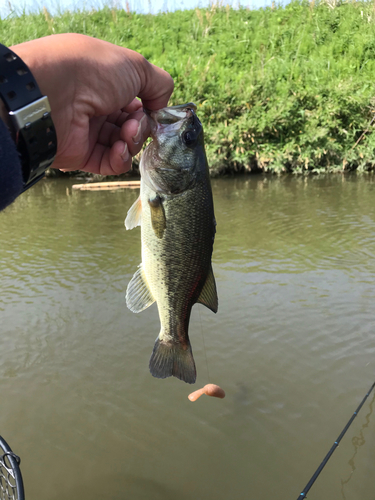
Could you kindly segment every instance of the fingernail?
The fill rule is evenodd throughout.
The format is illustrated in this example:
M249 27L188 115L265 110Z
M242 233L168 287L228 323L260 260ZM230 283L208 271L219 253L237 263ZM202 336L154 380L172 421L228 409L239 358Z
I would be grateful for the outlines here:
M133 142L137 145L141 141L142 137L143 125L144 121L146 118L146 116L144 115L139 122L137 133L132 138Z
M129 159L129 155L128 146L126 142L125 145L122 155L121 153L121 157L124 162L125 162Z

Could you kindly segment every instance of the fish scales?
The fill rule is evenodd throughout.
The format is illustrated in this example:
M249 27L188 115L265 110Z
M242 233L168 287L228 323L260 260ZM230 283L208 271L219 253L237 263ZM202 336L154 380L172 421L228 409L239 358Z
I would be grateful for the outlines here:
M200 185L197 190L184 192L178 196L171 197L164 205L167 224L162 240L155 237L152 227L150 213L147 209L143 214L142 221L142 260L148 283L158 305L162 326L173 322L177 328L189 320L191 306L197 301L205 282L211 261L213 230L213 213L207 202L206 186ZM145 189L141 199L143 207L153 194L150 190ZM183 209L186 203L190 206L189 212ZM175 327L168 329L171 333L175 332Z
M141 162L141 194L135 209L131 208L126 221L127 227L134 227L137 222L130 220L136 209L141 213L142 263L129 285L127 293L127 303L131 310L138 312L149 306L152 302L156 300L161 324L161 329L150 360L150 372L158 378L165 378L172 375L189 383L195 383L196 371L188 333L188 328L192 305L200 301L216 313L217 307L217 298L215 281L212 273L211 260L215 230L215 222L211 188L202 137L201 146L197 142L197 154L180 157L184 162L184 170L172 169L151 170L152 174L148 175L147 165L152 169L151 164L159 161L152 149L145 152ZM181 148L180 141L175 141L169 149L176 158L176 146ZM155 132L154 142L158 145L158 137ZM191 118L191 109L185 113ZM198 122L193 120L196 130Z

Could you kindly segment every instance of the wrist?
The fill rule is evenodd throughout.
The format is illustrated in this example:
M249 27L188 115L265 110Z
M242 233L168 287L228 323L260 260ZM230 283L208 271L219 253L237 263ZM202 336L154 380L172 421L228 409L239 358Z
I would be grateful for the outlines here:
M7 110L5 105L1 98L0 99L0 118L3 122L8 130L10 135L12 139L16 146L16 134L9 115L9 111Z
M36 81L25 62L21 59L10 49L0 43L0 72L1 76L0 83L0 117L10 132L17 149L22 166L24 190L29 187L43 177L45 169L52 163L56 152L56 135L50 115L50 109L47 97L42 95Z
M9 114L2 100L0 98L0 118L7 127L9 129L10 129Z

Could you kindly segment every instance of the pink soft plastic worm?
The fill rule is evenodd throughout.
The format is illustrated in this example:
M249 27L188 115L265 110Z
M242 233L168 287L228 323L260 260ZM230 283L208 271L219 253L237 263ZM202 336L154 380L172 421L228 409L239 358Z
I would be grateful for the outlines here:
M188 396L189 401L196 401L201 395L205 394L212 397L222 398L221 399L225 397L225 393L223 389L217 385L213 384L207 384L202 388L196 391L195 391Z

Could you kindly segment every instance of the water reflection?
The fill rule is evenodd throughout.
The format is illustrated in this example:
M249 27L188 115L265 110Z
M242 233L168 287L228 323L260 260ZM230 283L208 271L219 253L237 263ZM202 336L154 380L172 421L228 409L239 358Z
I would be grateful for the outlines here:
M71 181L44 181L20 197L17 202L0 215L1 253L1 283L0 388L3 403L0 415L1 432L21 456L27 494L31 498L64 500L77 493L81 500L97 498L199 498L221 500L248 498L252 500L287 499L296 497L337 433L337 422L345 422L374 373L375 228L374 175L308 177L252 177L212 181L218 229L213 260L219 295L219 313L215 315L198 305L193 308L190 331L198 372L197 387L213 381L223 387L228 397L221 401L203 397L193 404L186 399L192 388L177 380L156 380L148 373L148 361L160 323L155 306L136 316L125 307L125 289L141 259L140 230L125 231L125 214L138 195L137 191L72 192ZM330 462L329 473L322 475L314 486L317 498L338 498L344 464L339 457L347 457L344 441ZM374 477L374 462L367 442L355 456L356 478ZM351 500L362 500L374 494L369 483L359 491L351 491Z

